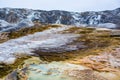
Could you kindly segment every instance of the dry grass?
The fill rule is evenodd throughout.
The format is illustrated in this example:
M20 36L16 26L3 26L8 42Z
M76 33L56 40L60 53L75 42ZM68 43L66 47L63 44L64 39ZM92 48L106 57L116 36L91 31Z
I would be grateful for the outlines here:
M64 30L63 33L71 33L82 34L86 34L91 33L96 29L94 28L90 28L78 27L73 27L67 30Z
M10 32L9 35L9 39L13 39L16 38L30 34L32 34L36 32L40 32L51 28L56 28L61 26L57 25L42 25L40 26L35 26L27 28L24 28L19 30L15 32Z
M7 35L8 33L8 38L3 40L0 40L0 43L4 42L10 39L14 39L17 38L31 34L34 34L36 32L41 32L48 29L52 28L56 28L61 26L59 25L40 25L42 26L38 26L28 27L30 28L26 27L28 28L23 28L16 31L8 32Z

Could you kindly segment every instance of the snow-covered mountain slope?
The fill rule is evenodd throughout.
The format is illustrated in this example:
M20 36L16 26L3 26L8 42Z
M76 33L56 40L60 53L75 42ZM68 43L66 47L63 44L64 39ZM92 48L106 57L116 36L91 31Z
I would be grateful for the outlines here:
M73 42L71 41L76 40L74 39L80 35L74 34L61 34L57 32L59 32L70 28L74 26L62 26L57 28L52 28L48 30L46 30L42 32L37 32L37 33L22 37L17 39L13 39L6 42L0 44L0 63L5 63L10 64L14 63L15 59L21 56L21 55L25 56L23 55L30 55L34 53L32 52L33 50L38 48L42 50L47 50L45 51L49 50L50 52L50 50L55 48L56 50L56 48L60 50L61 49L61 45L62 47L63 45L62 50L64 49L65 50L75 50L78 48L74 46L70 46L68 45L67 47L67 44Z
M106 25L109 29L109 25L107 24L113 24L112 28L114 28L119 27L120 23L120 8L114 10L110 10L97 12L92 11L90 12L80 12L82 13L74 12L62 11L58 10L46 11L40 10L24 9L8 8L1 8L0 11L0 30L3 30L5 26L6 28L11 27L20 27L33 26L32 22L35 20L38 20L43 23L60 24L70 25L74 25L81 26L79 25L86 26L97 26L97 24L103 24L98 26L101 27L99 26L103 27L106 27Z

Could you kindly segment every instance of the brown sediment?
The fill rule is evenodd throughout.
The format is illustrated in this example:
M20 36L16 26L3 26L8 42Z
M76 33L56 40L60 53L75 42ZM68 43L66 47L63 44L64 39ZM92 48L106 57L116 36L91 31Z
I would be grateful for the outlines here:
M100 53L97 55L92 55L85 57L82 59L78 58L74 60L76 61L70 61L73 63L85 65L95 70L100 71L105 71L110 72L110 71L114 72L115 70L115 72L120 70L120 48L116 48L116 49L112 51L108 51L107 53L107 51Z
M68 72L69 76L77 77L79 80L107 80L109 79L105 78L98 73L94 71L89 69L84 69L86 70L73 70Z

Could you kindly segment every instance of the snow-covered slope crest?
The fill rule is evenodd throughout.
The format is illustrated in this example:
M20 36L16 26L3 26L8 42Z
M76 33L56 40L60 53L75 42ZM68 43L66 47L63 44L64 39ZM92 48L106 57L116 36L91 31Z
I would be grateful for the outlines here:
M97 12L91 11L93 12L80 12L82 13L74 12L62 11L58 10L46 11L40 10L24 9L8 8L0 8L0 20L4 20L6 23L7 25L8 23L11 24L20 24L14 27L18 27L31 26L33 26L28 24L34 24L32 23L34 20L38 20L43 23L60 24L71 25L75 25L80 26L82 25L80 24L89 26L92 25L97 26L98 24L111 23L116 25L120 25L120 8L118 8L114 10L109 10ZM4 22L1 27L0 25L0 29L2 27L5 27ZM6 27L11 27L13 26L8 26L6 25ZM25 20L26 22L24 23L20 23L23 22ZM107 28L109 28L108 25Z
M20 57L20 55L29 55L33 54L32 51L37 48L40 47L42 49L48 48L46 49L53 48L58 48L67 44L68 43L72 42L77 36L78 38L78 35L74 34L61 34L57 32L59 32L70 28L71 27L73 26L61 26L63 27L56 28L52 28L48 30L42 32L38 32L34 34L26 36L16 39L10 40L1 44L0 45L0 62L3 63L10 64L14 63L15 59L18 57Z
M9 24L9 23L4 20L0 20L0 28L5 27L11 24Z
M98 27L105 28L116 28L118 26L116 24L110 23L105 23L103 24L98 24L97 28Z

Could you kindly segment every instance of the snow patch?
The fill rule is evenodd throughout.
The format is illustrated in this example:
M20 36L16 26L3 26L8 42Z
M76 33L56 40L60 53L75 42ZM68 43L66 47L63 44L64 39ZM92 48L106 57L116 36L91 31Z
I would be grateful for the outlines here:
M62 19L61 15L59 18L55 23L57 24L61 24L61 17Z
M34 23L31 20L28 19L24 19L24 20L20 21L20 23L18 25L24 26L24 27L30 27L30 26L34 26ZM23 24L23 25L22 25ZM25 26L24 25L25 25Z
M75 20L80 20L80 17L79 19L80 15L81 14L73 13L72 16Z
M27 17L27 19L32 20L32 19L34 16L35 12L31 12Z
M10 25L9 23L4 20L0 20L0 27L2 28L7 26Z
M116 24L110 23L105 23L103 24L98 24L97 28L98 27L105 28L116 28L117 27Z
M40 47L44 49L45 48L56 48L66 44L69 43L74 40L74 38L78 37L78 35L74 34L58 34L58 32L68 29L73 26L61 26L63 27L56 28L52 28L52 29L41 32L38 32L34 34L26 36L16 39L10 40L1 44L0 45L0 62L5 63L9 63L9 64L13 63L15 59L13 59L18 57L20 56L15 56L19 54L20 55L30 55L34 53L32 53L33 49L39 48Z

